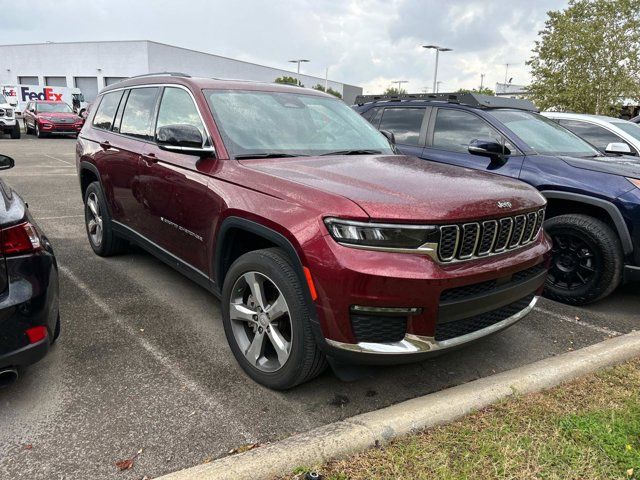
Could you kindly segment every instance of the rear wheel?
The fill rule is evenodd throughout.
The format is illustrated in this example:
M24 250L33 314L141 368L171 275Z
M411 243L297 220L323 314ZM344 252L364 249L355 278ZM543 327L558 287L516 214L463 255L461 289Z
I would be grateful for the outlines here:
M222 299L223 319L226 336L236 360L248 375L256 381L272 389L287 389L314 378L326 368L326 359L316 345L310 323L309 306L306 301L302 284L283 251L274 248L254 251L243 255L234 262L225 278Z
M551 218L545 222L545 229L553 241L552 260L545 289L545 296L561 302L576 305L584 305L598 300L607 296L614 291L621 282L623 265L623 253L618 236L607 224L598 219L585 215L563 215Z
M102 190L99 182L95 181L90 184L85 193L85 222L88 238L91 246L95 253L100 256L111 256L120 253L124 248L125 242L113 232L111 221Z

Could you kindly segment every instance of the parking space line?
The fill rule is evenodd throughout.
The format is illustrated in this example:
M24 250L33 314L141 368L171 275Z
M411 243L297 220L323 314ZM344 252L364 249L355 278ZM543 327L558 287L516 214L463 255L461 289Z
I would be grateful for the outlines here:
M574 318L556 313L540 307L535 307L534 310L538 311L545 314L553 317L557 319L587 328L597 332L612 336L619 336L623 335L623 333L604 327L599 326L588 323L581 320L576 317Z
M38 221L43 220L65 219L70 218L82 218L85 216L83 215L71 215L67 216L63 216L43 217L38 217L37 219Z
M64 163L70 166L74 166L73 164L65 160L63 160L54 156L47 154L46 154L43 156L50 158Z
M146 339L140 336L138 332L132 327L110 306L103 300L86 284L81 280L67 267L59 264L59 270L75 284L101 310L107 315L124 331L136 340L144 350L166 369L180 384L185 386L213 411L217 417L223 419L229 431L237 431L247 443L254 443L258 434L247 431L247 426L237 421L231 413L221 404L212 398L210 394L195 381L182 371L179 365L174 362L156 346Z

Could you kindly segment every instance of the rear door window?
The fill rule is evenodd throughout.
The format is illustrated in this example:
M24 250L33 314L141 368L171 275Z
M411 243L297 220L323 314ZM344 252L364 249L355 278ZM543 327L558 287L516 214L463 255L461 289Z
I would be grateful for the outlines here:
M388 131L394 134L396 143L400 144L417 146L419 143L420 134L425 112L425 108L415 108L399 107L397 108L389 107L384 109L380 123L379 129Z
M145 87L140 88L131 89L124 110L120 126L120 133L144 140L152 140L153 136L153 122L159 89L158 87Z
M92 126L100 129L111 130L115 116L123 91L117 91L115 92L111 92L104 95L101 100L95 115L93 119Z

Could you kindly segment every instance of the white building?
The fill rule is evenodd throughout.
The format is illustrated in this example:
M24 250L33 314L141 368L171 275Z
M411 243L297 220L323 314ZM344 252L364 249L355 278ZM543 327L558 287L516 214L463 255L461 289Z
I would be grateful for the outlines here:
M275 68L146 40L138 41L109 41L0 45L0 84L25 84L76 87L80 88L87 100L92 101L100 89L127 77L155 72L172 71L182 72L194 76L249 80L271 82L281 76L297 76L295 72ZM362 88L329 80L328 86L342 94L345 102L352 105L356 96L362 94ZM307 87L325 84L325 79L301 74L300 81Z

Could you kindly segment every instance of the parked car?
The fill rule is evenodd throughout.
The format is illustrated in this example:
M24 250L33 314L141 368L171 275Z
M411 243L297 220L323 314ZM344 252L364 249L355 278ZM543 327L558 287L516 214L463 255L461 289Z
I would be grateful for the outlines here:
M630 122L638 124L639 122L640 124L640 115L633 117L629 119Z
M0 314L0 387L5 386L17 379L20 369L38 361L46 355L50 347L60 334L58 275L57 263L50 242L31 216L27 206L16 192L0 178L0 194L2 198L0 205ZM0 170L12 168L14 163L13 159L4 155L0 155Z
M640 126L632 122L613 117L559 112L541 112L545 117L550 118L596 147L601 153L617 155L624 154L638 156L640 151Z
M12 85L0 85L0 90L13 106L18 117L21 117L26 109L28 102L36 100L64 102L72 106L73 112L81 116L88 105L80 89L75 87L49 86L30 85L26 84Z
M23 113L23 120L26 133L28 134L32 133L40 138L50 134L73 135L77 135L80 131L84 123L84 119L73 112L70 106L64 102L58 101L44 101L36 100L28 102L27 107Z
M10 135L12 139L20 139L20 128L15 115L15 111L6 98L0 93L0 134L4 133Z
M354 108L376 127L394 134L399 151L434 162L457 165L520 179L538 189L548 200L545 228L554 243L553 258L545 291L548 297L570 304L586 304L608 296L622 281L640 280L640 161L631 157L604 157L592 146L556 123L540 115L530 101L473 94L451 94L444 93L395 96L360 96Z
M412 157L394 155L389 141L342 102L324 93L292 86L192 78L185 75L171 74L128 79L102 90L76 143L77 163L89 242L95 253L105 257L121 251L125 241L137 243L221 298L224 327L232 352L243 369L258 382L275 389L287 389L320 374L329 358L335 368L341 363L391 363L418 360L506 328L531 311L544 283L550 243L541 230L545 200L535 189L515 181L455 167L429 164Z

